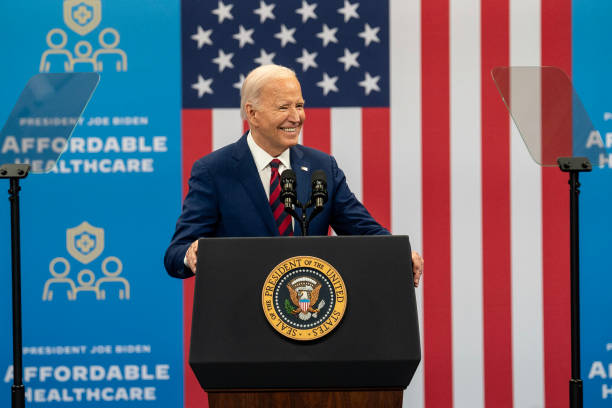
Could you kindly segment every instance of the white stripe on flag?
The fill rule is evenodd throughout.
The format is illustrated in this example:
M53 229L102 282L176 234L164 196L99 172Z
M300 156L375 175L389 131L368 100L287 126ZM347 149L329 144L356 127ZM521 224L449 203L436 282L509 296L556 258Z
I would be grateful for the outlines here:
M340 167L345 173L348 185L351 190L360 201L362 197L362 121L361 108L332 108L330 116L331 149L331 153L336 159Z
M542 234L541 169L531 158L515 126L511 124L511 221L513 325L513 398L515 407L544 407L544 392L543 321L542 274ZM511 0L510 5L510 66L537 66L541 64L541 15L540 2L531 0ZM536 126L523 130L539 133L541 120L538 116L541 99L536 98L531 104L537 108L531 113L537 115L531 119Z
M216 150L229 144L236 142L243 133L242 126L242 121L240 117L240 110L237 108L216 108L212 110L212 130L213 134L212 141L213 150Z
M421 14L420 1L390 0L390 119L391 141L391 229L394 234L409 235L412 249L422 253L422 214L421 139ZM423 362L422 360L404 394L403 407L418 408L424 406L424 391ZM421 339L421 349L423 349L423 309L422 292L425 279L416 292Z
M451 193L451 283L453 342L453 406L477 408L484 406L483 337L482 259L481 166L481 115L480 0L450 0L450 129Z

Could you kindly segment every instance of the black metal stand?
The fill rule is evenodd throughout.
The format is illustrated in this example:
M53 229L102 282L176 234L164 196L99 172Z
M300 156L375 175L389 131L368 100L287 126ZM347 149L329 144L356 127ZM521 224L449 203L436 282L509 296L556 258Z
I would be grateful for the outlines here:
M592 166L587 157L572 157L568 158L558 158L558 163L561 170L569 173L570 197L570 257L571 291L571 378L569 382L570 408L583 408L583 383L580 377L580 329L579 284L579 192L580 194L579 172L588 172L592 170Z
M21 305L21 275L20 252L20 227L19 204L19 179L25 178L30 170L30 166L26 164L5 164L0 167L0 178L4 179L6 178L10 179L9 198L11 211L12 283L13 329L13 384L11 388L12 392L12 408L25 408L25 388L22 381L23 377L22 372L23 367L22 358L22 328Z
M300 223L301 228L302 232L302 236L307 236L309 224L315 216L323 210L323 206L315 206L311 215L307 220L306 210L314 204L309 200L305 205L296 200L295 201L295 207L300 208L301 212L301 216L297 214L294 208L290 207L285 207L285 211L291 215L294 219Z

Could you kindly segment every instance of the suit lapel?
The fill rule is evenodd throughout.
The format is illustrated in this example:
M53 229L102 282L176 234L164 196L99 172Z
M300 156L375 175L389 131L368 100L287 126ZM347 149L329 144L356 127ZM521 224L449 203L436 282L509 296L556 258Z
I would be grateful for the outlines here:
M235 165L236 176L247 192L255 207L257 213L263 220L271 236L279 235L277 227L258 172L255 163L248 147L245 134L235 145L233 157Z
M290 155L291 167L296 175L298 200L303 204L306 204L310 197L309 190L310 192L310 176L311 170L309 162L305 160L302 150L298 147L292 147ZM294 224L294 236L301 236L302 234L300 223L296 221Z

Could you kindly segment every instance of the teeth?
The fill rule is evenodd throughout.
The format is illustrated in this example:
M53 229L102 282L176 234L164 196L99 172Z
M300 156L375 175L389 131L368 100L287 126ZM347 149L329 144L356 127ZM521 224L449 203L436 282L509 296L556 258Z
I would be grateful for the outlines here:
M280 128L284 131L291 132L293 132L297 129L295 128Z

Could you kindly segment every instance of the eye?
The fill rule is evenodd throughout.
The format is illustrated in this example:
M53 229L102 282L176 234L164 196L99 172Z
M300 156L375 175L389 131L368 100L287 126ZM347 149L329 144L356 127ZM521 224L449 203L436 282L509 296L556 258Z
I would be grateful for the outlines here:
M288 109L288 106L284 105L283 105L279 107L279 110L283 111Z

